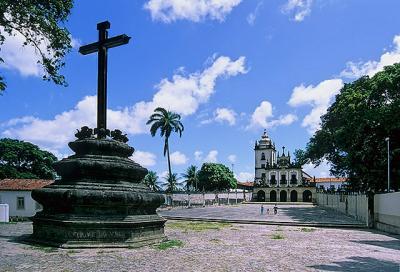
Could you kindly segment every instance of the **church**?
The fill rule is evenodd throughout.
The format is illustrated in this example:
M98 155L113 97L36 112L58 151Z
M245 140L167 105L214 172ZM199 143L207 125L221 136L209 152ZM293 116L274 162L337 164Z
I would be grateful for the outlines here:
M315 186L310 185L313 178L303 171L301 166L294 163L291 160L290 151L285 151L285 147L282 148L282 154L276 151L275 143L268 136L265 129L264 132L260 140L256 141L254 149L255 153L255 176L253 194L253 200L261 202L314 202L316 190Z

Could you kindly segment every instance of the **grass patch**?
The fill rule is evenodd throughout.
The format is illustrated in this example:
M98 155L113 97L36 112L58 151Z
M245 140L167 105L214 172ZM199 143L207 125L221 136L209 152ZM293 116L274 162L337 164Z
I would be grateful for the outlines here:
M166 250L170 248L174 248L181 247L185 244L182 241L178 240L169 240L167 241L159 243L161 244L156 245L156 249L161 250Z
M11 222L0 222L0 225L13 224L17 224L17 222L9 221Z
M71 250L67 250L67 254L74 254L79 253L79 251L70 249Z
M270 237L272 238L270 239L281 240L286 238L281 234L276 234L278 233L274 234Z
M48 253L57 252L58 249L54 247L40 246L32 246L28 249L38 250L41 251L45 253Z
M303 232L313 232L317 229L311 228L301 228L300 231Z
M175 222L169 222L167 225L168 228L176 229L180 229L186 231L190 230L193 231L198 231L198 232L210 230L218 230L233 226L229 223L209 222L200 222L182 221L179 221Z
M278 229L274 230L280 232L284 230L280 228L277 228Z

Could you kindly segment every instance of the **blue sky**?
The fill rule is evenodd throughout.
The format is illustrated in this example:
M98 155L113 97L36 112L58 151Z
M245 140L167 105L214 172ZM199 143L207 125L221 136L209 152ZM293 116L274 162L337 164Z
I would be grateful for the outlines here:
M372 75L386 66L400 61L400 18L398 14L400 2L396 0L373 1L357 0L224 0L176 0L112 1L98 0L95 6L92 1L77 1L67 24L76 46L66 58L66 66L62 71L69 83L69 87L62 87L40 80L42 72L36 63L37 58L32 48L21 48L22 39L18 36L8 37L0 52L6 63L0 67L9 87L1 98L0 132L2 137L11 137L30 141L62 157L71 153L67 146L76 129L84 125L95 126L97 55L83 56L76 51L79 46L97 40L96 24L107 19L111 22L110 36L127 33L132 39L128 45L109 50L108 91L108 120L110 128L119 128L129 134L130 143L137 150L134 159L148 168L162 174L167 168L166 161L162 154L162 141L160 137L151 138L144 123L154 107L162 106L182 114L185 130L181 140L175 134L170 141L173 155L173 170L181 174L191 163L200 166L205 161L216 161L229 165L234 164L234 171L241 180L251 179L254 172L254 143L265 128L278 147L285 146L291 151L305 146L309 138L318 127L320 115L324 113L343 84L365 74ZM317 176L329 176L327 166L316 169L306 165L305 170Z

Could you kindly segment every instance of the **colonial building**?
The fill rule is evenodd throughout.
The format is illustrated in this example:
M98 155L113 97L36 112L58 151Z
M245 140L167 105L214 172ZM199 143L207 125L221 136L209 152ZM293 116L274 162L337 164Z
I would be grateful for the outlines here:
M312 178L302 170L301 166L297 165L291 161L290 151L285 151L285 147L282 148L282 154L276 151L275 143L270 139L265 130L259 141L256 141L254 149L255 153L255 177L253 195L254 200L264 202L313 202L316 189L309 181Z

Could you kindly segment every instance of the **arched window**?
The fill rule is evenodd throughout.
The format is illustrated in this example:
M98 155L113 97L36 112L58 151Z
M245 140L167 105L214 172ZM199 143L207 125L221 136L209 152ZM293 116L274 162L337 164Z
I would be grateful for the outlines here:
M261 160L265 160L265 154L263 152L261 155Z

